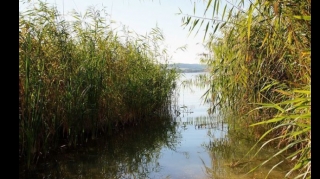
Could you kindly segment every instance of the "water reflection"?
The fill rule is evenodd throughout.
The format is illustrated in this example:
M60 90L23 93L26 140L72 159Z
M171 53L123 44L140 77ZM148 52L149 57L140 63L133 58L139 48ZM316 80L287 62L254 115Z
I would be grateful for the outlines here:
M288 162L279 162L283 159L282 156L276 157L261 167L248 174L249 171L259 165L265 161L271 156L277 152L277 148L262 148L258 155L254 156L254 154L258 151L258 147L251 151L250 150L254 143L254 142L247 139L233 131L226 132L224 137L220 138L212 135L209 135L211 139L209 143L205 144L204 146L209 152L211 156L211 166L206 166L206 170L210 177L216 179L253 179L251 178L260 179L265 178L268 174L268 178L284 178L285 174L290 170L290 166ZM278 166L271 171L271 170L275 164L279 164Z
M176 146L181 142L181 136L175 124L169 119L150 119L150 120L112 136L97 139L89 142L84 146L72 151L63 151L58 155L54 156L52 160L38 165L37 170L26 173L21 173L20 178L109 178L149 178L150 173L162 171L158 161L161 156L160 149L167 148L171 150L176 150Z

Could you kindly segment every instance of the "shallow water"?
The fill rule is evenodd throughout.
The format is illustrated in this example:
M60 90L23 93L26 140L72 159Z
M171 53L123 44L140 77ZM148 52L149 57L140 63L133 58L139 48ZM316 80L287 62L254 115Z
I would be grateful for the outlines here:
M207 110L209 106L203 103L200 98L206 90L195 87L190 88L180 88L175 110L181 112L175 114L172 119L168 120L160 119L155 118L126 130L120 132L114 135L106 137L102 137L89 141L75 150L66 150L62 147L60 152L50 159L38 163L37 167L28 172L20 172L20 178L90 178L94 179L107 178L150 178L161 179L165 178L178 179L230 178L263 178L272 166L263 168L252 174L244 176L245 171L258 164L259 160L241 159L248 162L243 165L239 165L233 166L229 163L241 158L251 145L244 140L234 140L227 137L228 131L228 125L220 121L216 115L208 115ZM284 168L271 173L272 178L280 178L283 174ZM192 78L201 73L185 73L181 80Z

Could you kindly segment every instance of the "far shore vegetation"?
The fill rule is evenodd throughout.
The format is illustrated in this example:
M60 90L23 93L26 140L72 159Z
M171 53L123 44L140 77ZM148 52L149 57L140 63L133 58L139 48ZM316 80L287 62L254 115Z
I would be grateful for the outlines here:
M179 63L175 63L173 64L169 64L168 68L169 67L171 69L175 68L177 72L184 73L191 73L204 72L208 72L208 69L206 65L202 64L195 64Z

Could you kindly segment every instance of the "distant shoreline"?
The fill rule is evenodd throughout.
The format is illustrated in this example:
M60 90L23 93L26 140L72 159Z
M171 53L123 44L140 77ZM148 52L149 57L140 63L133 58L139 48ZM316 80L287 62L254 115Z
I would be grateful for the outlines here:
M179 63L175 63L173 64L169 64L169 68L174 68L178 69L178 72L183 73L190 73L205 72L207 71L207 67L206 65L198 64L193 64Z

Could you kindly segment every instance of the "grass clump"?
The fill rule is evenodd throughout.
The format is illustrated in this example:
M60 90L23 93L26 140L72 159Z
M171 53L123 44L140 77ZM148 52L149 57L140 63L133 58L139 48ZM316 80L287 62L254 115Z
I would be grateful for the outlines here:
M221 114L226 116L233 115L232 120L235 124L233 129L246 129L246 133L250 132L251 136L256 139L262 148L267 145L278 146L278 151L267 160L261 163L262 165L277 156L283 155L282 161L289 160L293 163L292 170L288 171L284 177L290 177L295 170L294 178L311 178L311 0L295 1L296 0L278 1L261 0L251 1L239 1L235 2L215 0L207 2L205 14L212 10L213 17L220 15L221 19L217 18L209 19L198 17L194 15L184 15L183 20L185 26L190 26L190 32L197 26L206 25L205 33L210 35L207 41L207 48L209 52L202 59L211 69L210 76L211 84L207 93L207 98L212 98L214 103L211 112L218 108ZM219 12L219 6L223 1L225 6ZM213 27L213 31L209 31L209 27Z
M84 15L72 11L73 20L68 21L60 15L56 8L39 0L36 3L24 2L27 6L25 10L19 12L19 157L28 167L40 157L45 157L50 149L54 149L61 145L74 146L90 138L94 138L101 133L110 133L118 127L136 123L151 115L166 114L177 75L176 71L167 69L168 56L162 52L159 44L164 40L159 27L154 28L147 36L135 36L127 30L117 31L112 29L104 10L89 7ZM159 56L165 60L160 63Z

